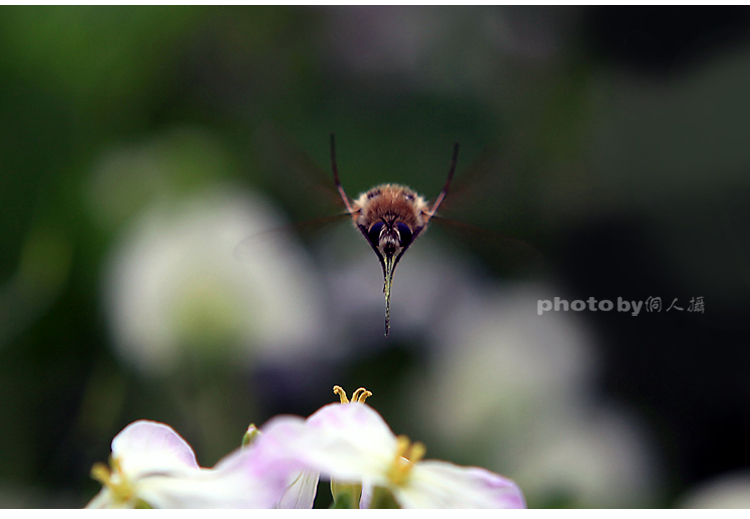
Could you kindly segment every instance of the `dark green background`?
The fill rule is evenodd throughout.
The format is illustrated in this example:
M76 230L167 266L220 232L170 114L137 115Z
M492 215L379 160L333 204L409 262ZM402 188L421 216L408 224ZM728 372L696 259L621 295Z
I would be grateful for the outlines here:
M101 292L105 258L126 228L159 195L194 196L215 183L229 181L263 191L296 222L334 214L294 180L297 149L327 173L329 132L337 132L340 171L350 197L382 181L400 181L433 198L443 182L453 141L462 141L457 190L471 192L474 178L480 185L457 219L531 243L546 260L531 276L556 283L566 299L588 298L705 297L705 315L660 315L636 320L617 314L581 315L595 339L601 364L593 397L620 402L649 425L661 470L659 490L646 502L633 495L623 502L636 506L670 506L691 485L750 464L750 342L748 338L750 195L750 16L747 9L649 8L581 8L1 7L0 16L0 504L12 507L82 507L99 488L87 475L92 463L108 456L110 439L129 422L145 417L170 423L192 443L202 465L210 466L240 442L244 426L282 412L308 414L329 401L334 382L352 390L363 384L375 393L372 403L396 430L427 441L429 455L482 465L484 453L460 453L427 438L413 419L403 382L427 371L432 347L424 330L386 342L378 335L349 346L356 354L309 378L277 366L260 366L239 372L216 363L166 378L147 377L122 364L112 352ZM127 176L105 196L91 184L103 160L115 153L140 153L145 149L164 154L167 184L149 185L147 172ZM496 252L465 245L492 278L515 273ZM559 495L530 496L530 506L588 506L562 490ZM113 204L106 219L94 217L98 206ZM367 247L353 234L351 246Z

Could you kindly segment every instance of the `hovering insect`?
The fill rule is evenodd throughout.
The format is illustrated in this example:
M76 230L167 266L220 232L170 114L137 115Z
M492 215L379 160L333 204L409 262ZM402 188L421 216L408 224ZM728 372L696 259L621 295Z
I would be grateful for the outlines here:
M334 182L354 226L360 231L376 254L383 270L385 302L385 335L388 336L390 328L390 299L394 270L408 248L423 233L446 197L456 168L459 146L458 142L455 143L446 181L440 193L431 205L421 196L409 188L399 184L381 184L363 193L355 200L350 200L340 183L335 154L335 138L332 133L330 140L331 163Z

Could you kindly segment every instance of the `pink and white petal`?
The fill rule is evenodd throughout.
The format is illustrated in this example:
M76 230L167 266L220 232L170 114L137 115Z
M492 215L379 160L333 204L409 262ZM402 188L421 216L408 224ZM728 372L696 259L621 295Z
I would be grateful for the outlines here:
M386 451L390 457L396 444L395 436L383 418L372 408L366 404L356 403L340 404L336 403L324 406L310 416L306 421L307 428L323 432L333 437L344 438L356 438L356 443L375 445L379 450Z
M253 453L254 465L260 470L271 470L275 467L279 466L291 473L299 472L307 468L301 461L297 459L295 446L301 441L305 434L305 420L299 417L290 415L281 415L271 419L260 429L260 433L248 449ZM297 470L290 470L295 466Z
M84 508L89 509L108 509L113 507L114 502L112 499L112 495L111 491L107 487L103 487L87 504Z
M288 485L291 474L288 463L277 464L272 467L255 464L256 457L251 448L237 450L225 458L212 469L200 469L184 472L177 476L154 476L143 479L139 484L137 491L140 498L155 508L274 508L281 498Z
M312 509L316 495L320 473L312 471L303 471L298 473L292 482L287 488L278 504L277 508L282 509Z
M446 462L429 460L415 464L406 485L391 489L397 501L403 508L447 508L451 509L484 508L526 508L525 499L519 487L512 480L479 467L463 467Z
M255 439L250 448L258 453L258 455L271 458L288 457L288 449L304 435L305 429L305 420L300 417L292 415L280 415L271 419L262 426L260 430L260 434Z
M376 485L385 483L385 476L396 452L397 444L395 436L380 415L366 404L350 403L348 404L331 404L322 408L307 419L305 427L305 433L293 447L297 455L307 466L341 482L362 482Z
M125 427L112 441L112 456L120 462L123 471L129 479L135 479L153 473L166 473L188 469L195 469L199 467L192 449L189 444L170 427L161 423L144 420L139 420Z

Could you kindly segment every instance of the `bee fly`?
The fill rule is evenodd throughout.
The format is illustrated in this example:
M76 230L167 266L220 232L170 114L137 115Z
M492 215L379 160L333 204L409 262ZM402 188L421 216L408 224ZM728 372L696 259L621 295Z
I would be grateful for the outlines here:
M455 143L447 179L442 190L432 205L421 196L406 186L395 184L381 184L360 195L355 201L349 199L340 183L335 156L335 139L332 133L330 143L332 169L335 185L356 228L360 231L376 254L383 270L385 302L385 335L388 336L390 328L390 295L394 271L397 264L411 244L424 232L447 195L456 167L459 145Z

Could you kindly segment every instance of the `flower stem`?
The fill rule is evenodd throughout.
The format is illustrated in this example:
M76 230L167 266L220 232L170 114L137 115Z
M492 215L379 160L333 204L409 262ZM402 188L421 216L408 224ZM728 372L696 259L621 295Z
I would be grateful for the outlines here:
M372 509L395 509L400 508L393 495L389 490L383 487L375 487L372 496L369 508Z

